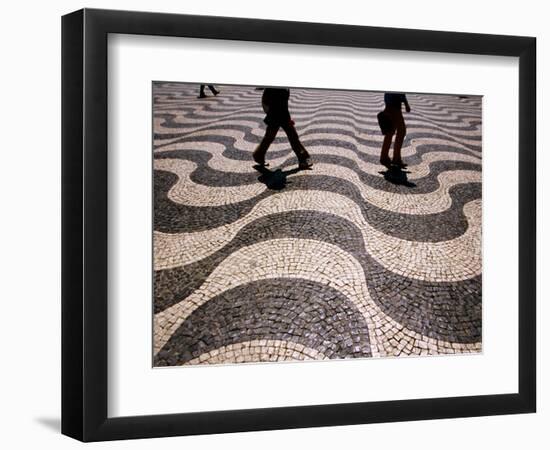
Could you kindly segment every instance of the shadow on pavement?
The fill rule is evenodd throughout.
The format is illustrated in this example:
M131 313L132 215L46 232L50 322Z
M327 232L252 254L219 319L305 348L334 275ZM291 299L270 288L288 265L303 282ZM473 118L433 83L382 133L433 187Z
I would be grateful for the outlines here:
M260 165L254 165L253 167L261 174L258 179L261 183L265 184L268 189L273 190L281 190L285 188L287 184L287 176L300 172L302 170L309 170L307 169L301 169L298 167L289 170L285 170L277 169L273 171L264 166Z
M408 180L407 175L408 171L405 171L400 168L396 166L392 166L385 171L378 172L383 175L385 180L395 185L400 185L411 188L416 187L416 185Z

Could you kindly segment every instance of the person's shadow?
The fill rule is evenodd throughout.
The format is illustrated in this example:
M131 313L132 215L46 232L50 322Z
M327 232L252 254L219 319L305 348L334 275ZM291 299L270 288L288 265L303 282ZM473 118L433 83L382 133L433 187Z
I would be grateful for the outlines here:
M264 166L258 165L252 166L261 174L257 180L266 185L267 188L271 190L281 190L285 188L287 184L287 176L294 174L302 170L298 167L289 170L285 170L277 169L273 171Z
M386 181L396 185L402 185L406 187L416 187L416 184L410 182L407 178L407 173L411 173L403 170L400 167L391 165L386 171L380 171L379 173L383 175Z

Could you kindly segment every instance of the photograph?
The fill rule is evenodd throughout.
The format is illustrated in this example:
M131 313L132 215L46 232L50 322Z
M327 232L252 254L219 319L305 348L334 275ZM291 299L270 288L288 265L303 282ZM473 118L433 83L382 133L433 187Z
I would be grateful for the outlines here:
M152 82L153 250L153 367L168 367L207 364L269 363L366 358L425 357L482 353L482 96L463 93L384 92L303 87L230 85L219 82L195 83L165 80Z
M550 374L550 314L549 240L550 183L543 170L550 162L550 139L538 119L550 103L550 27L543 3L529 0L499 7L479 0L367 2L228 1L188 2L130 0L31 2L6 2L2 15L3 97L2 245L3 265L2 377L0 449L92 449L335 450L364 446L403 450L550 449L550 390L543 387Z

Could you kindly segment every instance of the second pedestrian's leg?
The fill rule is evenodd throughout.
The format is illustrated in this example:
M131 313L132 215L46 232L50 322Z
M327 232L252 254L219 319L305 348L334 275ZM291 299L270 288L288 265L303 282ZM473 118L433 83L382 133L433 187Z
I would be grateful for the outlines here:
M310 155L305 148L301 142L294 126L289 123L289 124L282 126L289 140L291 147L296 155L299 161L300 168L308 168L312 166L311 162L309 161Z
M271 144L274 140L280 127L276 126L272 126L268 125L264 136L262 140L253 153L253 158L256 163L260 165L265 165L265 156L268 149Z
M402 115L398 123L396 131L396 137L394 145L393 160L392 162L397 165L403 165L401 154L401 150L405 135L406 135L406 128L404 120Z
M382 146L380 158L380 163L385 166L387 167L390 165L391 161L389 157L389 151L392 141L394 132L389 132L384 135L384 140Z
M208 85L208 86L210 90L215 96L219 94L219 93L218 89L217 91L214 85Z

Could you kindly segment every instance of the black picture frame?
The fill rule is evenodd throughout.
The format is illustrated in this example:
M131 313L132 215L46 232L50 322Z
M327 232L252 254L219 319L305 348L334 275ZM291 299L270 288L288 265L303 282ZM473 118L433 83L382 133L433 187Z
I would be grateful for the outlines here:
M91 441L341 425L536 412L536 97L536 38L528 37L447 32L233 18L84 9L62 17L62 433L83 441ZM519 365L518 392L506 394L271 408L109 418L107 414L108 385L107 374L107 266L108 245L107 216L107 38L109 33L200 38L418 51L510 56L519 57L519 288L518 293Z

